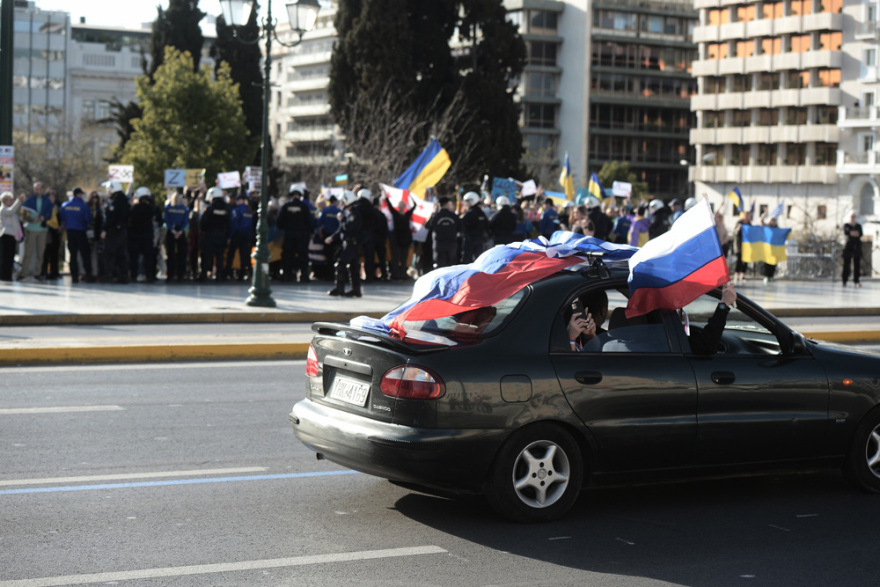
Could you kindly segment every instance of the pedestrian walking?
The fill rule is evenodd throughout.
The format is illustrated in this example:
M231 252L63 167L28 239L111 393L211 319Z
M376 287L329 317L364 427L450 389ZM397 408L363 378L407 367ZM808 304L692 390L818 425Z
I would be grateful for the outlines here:
M328 241L338 241L341 246L335 265L335 287L327 293L331 296L362 297L360 272L359 247L358 239L362 232L362 224L360 214L360 207L357 202L358 198L353 192L346 190L343 194L341 200L343 207L338 231L333 235L328 237ZM352 289L346 293L345 289L346 281L351 283Z
M844 224L843 231L845 239L843 254L843 260L842 281L844 288L846 285L851 274L856 288L861 287L860 278L861 269L862 247L861 239L863 235L863 230L861 224L857 222L857 217L854 212L850 217L850 222Z

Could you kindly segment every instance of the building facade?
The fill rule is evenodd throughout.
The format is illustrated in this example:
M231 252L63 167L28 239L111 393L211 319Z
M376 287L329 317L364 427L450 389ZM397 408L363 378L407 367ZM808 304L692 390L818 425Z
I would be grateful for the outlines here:
M728 0L694 0L701 19L693 34L699 46L699 58L692 67L698 82L698 95L691 100L697 123L689 135L697 153L690 171L697 195L707 197L715 207L723 209L731 226L738 213L724 196L737 186L749 208L754 208L755 222L782 202L784 211L779 226L793 228L793 240L832 239L851 207L850 199L838 197L844 189L836 169L838 144L841 134L838 124L839 105L855 100L840 87L848 65L843 49L843 0L768 0L732 2Z

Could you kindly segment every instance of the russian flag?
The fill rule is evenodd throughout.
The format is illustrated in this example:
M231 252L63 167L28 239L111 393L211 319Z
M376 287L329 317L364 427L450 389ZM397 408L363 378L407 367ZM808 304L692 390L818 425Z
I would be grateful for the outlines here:
M612 245L594 238L581 235L556 233L557 243L548 243L545 238L497 246L485 252L471 264L453 266L434 270L418 279L409 300L371 326L380 328L401 339L406 336L404 322L435 319L454 315L464 311L495 305L529 284L560 271L585 262L590 253L600 253L613 259L626 259L633 255L638 249L624 245Z
M451 165L449 155L436 139L432 138L429 144L407 170L394 181L394 186L401 189L405 189L423 199L426 188L436 185Z
M701 295L730 280L728 268L715 227L714 216L707 200L703 199L677 220L668 232L646 243L629 261L630 270L629 281L631 295L626 310L627 317L643 315L655 309L675 309L683 307Z
M742 225L742 260L747 263L760 261L774 265L787 259L785 244L791 232L790 228L785 229L777 227Z

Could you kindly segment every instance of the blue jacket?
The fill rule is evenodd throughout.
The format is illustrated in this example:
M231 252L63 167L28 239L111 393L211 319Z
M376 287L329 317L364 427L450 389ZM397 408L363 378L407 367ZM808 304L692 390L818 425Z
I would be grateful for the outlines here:
M187 230L189 223L189 216L190 210L184 204L179 204L177 205L166 205L164 212L164 221L165 225L168 230L176 230L180 232Z
M541 218L538 229L542 235L548 236L557 230L559 226L558 213L551 208L544 211Z
M339 229L339 221L337 216L339 212L339 208L331 204L323 208L317 222L317 228L321 229L322 233L325 237L333 234Z
M75 196L70 200L61 204L61 221L67 230L80 231L86 231L93 218L91 210L87 203L80 196Z
M247 203L241 203L234 208L231 213L230 236L237 234L244 234L249 235L253 233L254 217L253 213Z
M41 214L45 220L51 219L53 205L48 195L42 195L40 199L41 205L39 213L37 212L38 200L37 194L31 194L25 201L22 207L31 214L32 220L28 222L27 229L30 231L47 231L46 227L41 225L41 222L35 219Z

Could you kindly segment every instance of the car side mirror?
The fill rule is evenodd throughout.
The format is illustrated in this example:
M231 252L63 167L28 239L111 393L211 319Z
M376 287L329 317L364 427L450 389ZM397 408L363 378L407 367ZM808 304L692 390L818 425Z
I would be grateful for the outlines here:
M807 346L806 341L803 335L796 332L792 332L792 336L791 353L795 355L804 354L807 352Z
M782 328L778 335L779 340L782 352L785 355L796 355L806 353L806 341L802 335L787 328Z

